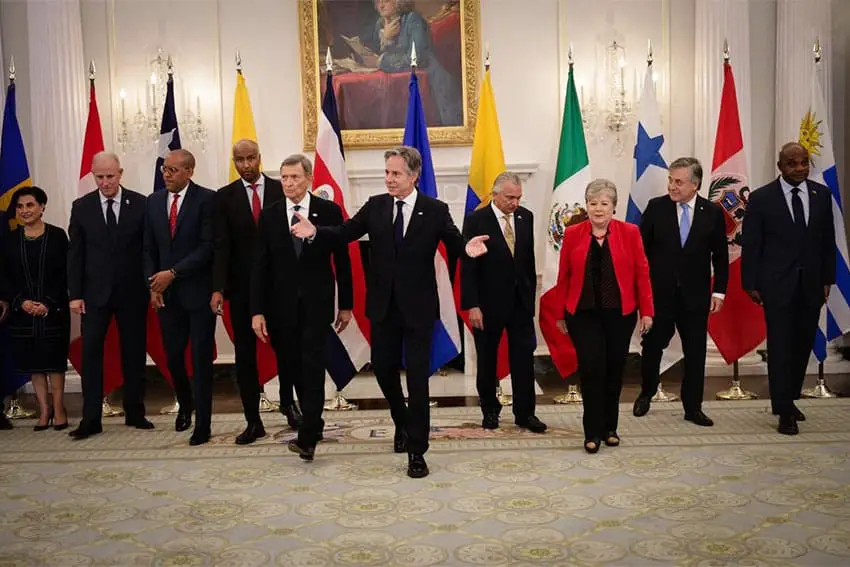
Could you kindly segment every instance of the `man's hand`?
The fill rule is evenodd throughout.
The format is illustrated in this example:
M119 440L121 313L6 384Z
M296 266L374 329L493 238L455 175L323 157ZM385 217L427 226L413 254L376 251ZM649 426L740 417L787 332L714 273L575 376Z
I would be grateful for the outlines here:
M83 315L86 313L85 300L81 299L70 300L69 306L70 310L74 313L79 315Z
M153 275L149 280L151 292L163 293L171 284L174 281L175 277L174 273L170 270L163 270Z
M21 309L26 313L30 315L35 316L35 310L36 302L29 300L24 300L21 305Z
M828 300L830 293L831 287L833 286L829 285L825 285L824 288L824 302L825 304Z
M150 294L150 304L156 311L165 306L164 303L164 298L162 293L151 291Z
M264 343L268 343L268 334L265 319L263 315L254 315L252 318L252 328L256 336Z
M489 239L489 235L480 235L470 239L466 245L465 250L466 254L471 258L475 258L487 253L488 250L485 241Z
M475 329L484 330L483 314L480 308L476 307L472 307L468 312L471 326Z
M350 322L352 318L352 310L339 310L338 316L334 325L335 331L339 334L347 327Z
M640 318L639 327L640 335L644 335L650 331L652 327L653 322L653 318L648 316L644 316Z
M758 305L763 305L763 301L761 297L759 292L755 290L745 290L745 291L752 301Z
M304 239L312 238L316 233L316 228L309 220L296 211L295 215L300 221L291 226L291 233L296 237Z
M383 39L387 42L394 40L398 36L400 32L401 27L400 22L400 17L398 17L390 21L385 19L385 23L381 33L382 33Z
M0 301L0 324L7 317L10 309L10 304L5 301Z
M215 315L220 316L223 314L223 303L224 299L222 293L218 291L214 291L211 297L210 303L210 307L212 311Z
M564 335L568 334L566 323L564 319L561 319L556 321L556 326L559 331Z
M723 306L724 302L724 299L712 295L710 306L710 314L714 314L719 312Z

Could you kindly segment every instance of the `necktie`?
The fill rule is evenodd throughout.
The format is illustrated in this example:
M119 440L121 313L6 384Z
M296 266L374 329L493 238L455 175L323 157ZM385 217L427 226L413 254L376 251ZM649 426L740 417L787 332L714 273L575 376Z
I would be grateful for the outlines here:
M169 222L171 237L174 238L176 231L177 227L178 207L178 200L181 195L174 193L172 202L169 214Z
M293 235L293 244L297 258L299 258L303 250L303 240ZM298 221L298 219L295 213L299 212L302 206L298 205L295 205L294 208L295 214L294 212L291 218L291 225L295 225Z
M504 237L512 256L515 254L515 234L514 230L510 224L509 215L503 215L504 227Z
M679 229L681 246L684 247L687 240L691 225L690 218L689 210L690 208L688 204L681 204L682 212Z
M252 213L255 223L258 223L262 207L259 196L256 183L249 184L249 186L252 191L252 198L251 203Z
M111 198L107 200L106 220L107 230L111 239L115 238L117 231L117 220L114 211L113 207L114 203L114 199Z
M404 215L403 211L404 201L397 201L396 206L397 210L393 226L394 230L394 238L397 250L400 249L403 243L404 235Z
M799 194L800 190L797 186L791 189L792 195L792 207L794 224L801 233L805 233L806 227L805 215L802 200Z

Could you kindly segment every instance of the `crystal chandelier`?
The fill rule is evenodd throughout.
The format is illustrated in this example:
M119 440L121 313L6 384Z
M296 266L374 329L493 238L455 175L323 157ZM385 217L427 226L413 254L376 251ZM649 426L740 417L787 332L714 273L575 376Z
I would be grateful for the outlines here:
M633 104L627 95L626 82L626 72L627 64L625 47L614 41L605 49L603 97L597 98L593 91L585 101L584 86L580 90L580 99L585 136L588 141L599 144L610 143L614 153L618 158L624 155L628 135L633 125ZM633 98L636 93L631 93Z

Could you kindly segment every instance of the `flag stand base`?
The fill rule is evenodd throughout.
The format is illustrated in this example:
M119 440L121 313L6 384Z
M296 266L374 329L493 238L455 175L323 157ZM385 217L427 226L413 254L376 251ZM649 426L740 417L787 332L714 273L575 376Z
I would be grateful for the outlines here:
M178 414L180 407L179 403L175 397L174 403L172 405L163 407L160 411L160 414L165 415L169 415Z
M499 402L502 406L511 406L513 402L512 401L512 396L503 392L501 386L497 386L497 390L496 394Z
M262 413L276 412L281 407L276 403L269 400L264 392L260 394L259 407L259 411Z
M659 381L656 394L651 398L651 402L674 402L679 400L679 397L674 394L668 392L663 389L663 384Z
M117 417L125 415L123 409L117 409L113 408L109 402L108 397L105 396L102 401L102 417Z
M749 400L758 398L757 394L744 390L741 386L740 382L737 378L732 380L730 388L726 390L717 393L716 397L720 400Z
M5 414L8 419L24 419L34 417L37 413L33 410L29 410L23 407L17 396L13 396L10 401L10 405Z
M818 379L816 384L814 387L806 389L801 392L801 397L821 399L835 398L838 396L831 391L830 391L825 382L824 375L824 366L823 362L820 362L818 368Z
M567 393L558 395L553 398L554 403L559 404L578 404L583 402L582 397L576 385L569 385Z
M325 404L324 409L330 411L352 411L358 409L357 405L349 402L344 398L340 391L337 390L335 396Z

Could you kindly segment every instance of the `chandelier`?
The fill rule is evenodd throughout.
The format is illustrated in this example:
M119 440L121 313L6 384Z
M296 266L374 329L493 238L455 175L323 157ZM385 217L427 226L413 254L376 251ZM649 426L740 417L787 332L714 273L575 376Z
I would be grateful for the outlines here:
M580 100L585 137L590 142L598 144L610 143L614 154L618 157L623 156L633 124L633 103L636 93L632 91L630 99L626 87L626 75L627 63L625 47L614 41L605 48L604 75L604 83L601 96L596 96L596 84L585 101L584 85L580 87Z

